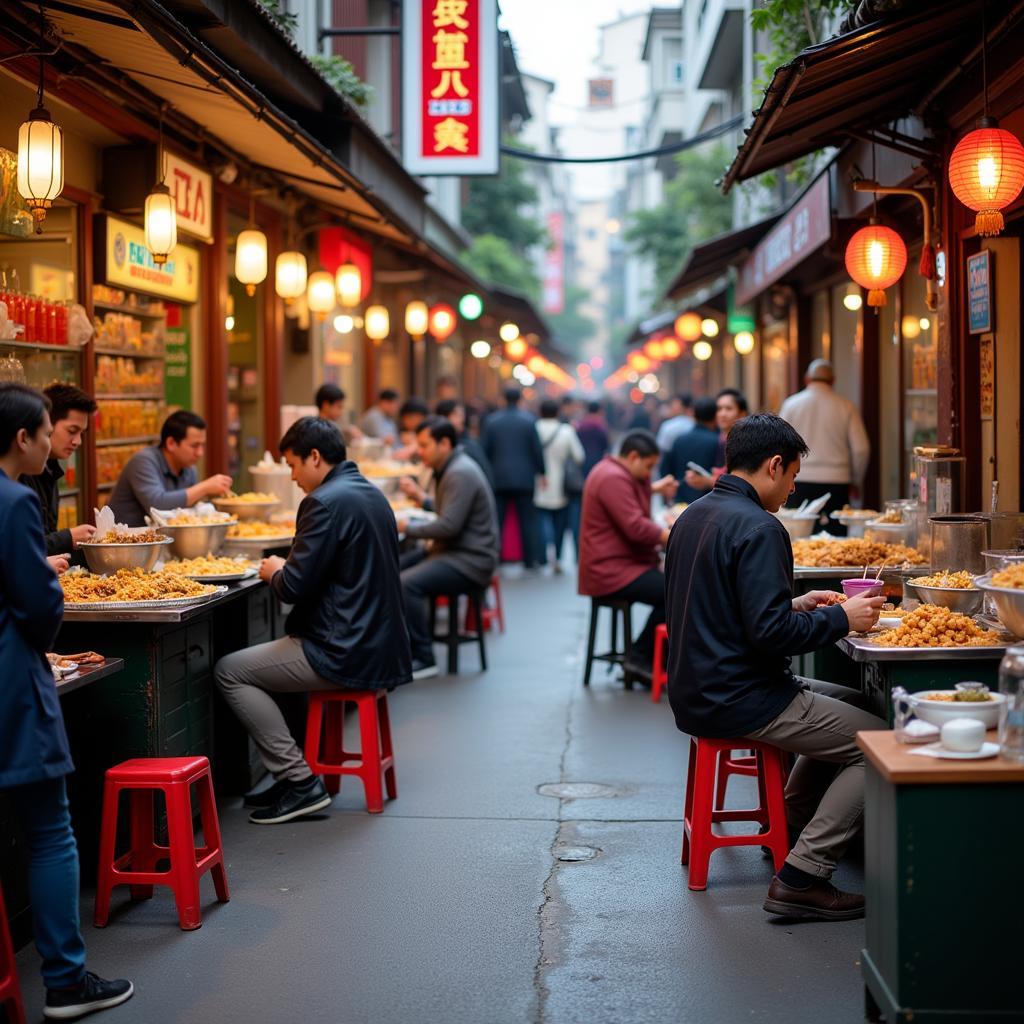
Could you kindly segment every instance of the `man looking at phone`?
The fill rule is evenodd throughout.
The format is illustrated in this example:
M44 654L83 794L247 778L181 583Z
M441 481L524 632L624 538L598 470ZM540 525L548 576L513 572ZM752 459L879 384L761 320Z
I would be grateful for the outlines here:
M714 464L719 445L719 434L716 428L716 400L706 397L697 400L694 406L695 427L677 437L662 462L661 471L663 476L671 475L678 480L683 480L693 464L701 467L709 473ZM697 489L684 482L679 487L676 497L676 501L689 503L702 496L706 491Z
M792 492L807 447L802 437L778 416L759 414L738 422L729 434L725 472L708 495L683 512L670 533L666 564L669 693L678 728L693 736L762 741L800 756L786 786L786 800L790 831L800 833L785 863L772 882L763 908L770 913L800 919L843 920L864 916L864 897L836 889L828 880L863 817L864 758L855 741L857 731L887 728L884 722L847 702L855 694L842 688L794 677L787 656L809 652L833 643L851 630L865 631L876 621L883 598L858 597L831 606L826 591L792 597L793 552L787 532L775 514Z

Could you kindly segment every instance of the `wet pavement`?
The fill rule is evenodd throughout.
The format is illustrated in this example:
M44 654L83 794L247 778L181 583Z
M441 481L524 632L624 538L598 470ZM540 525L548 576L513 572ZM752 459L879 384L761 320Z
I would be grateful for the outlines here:
M170 1024L331 1022L341 1024L650 1024L762 1022L852 1024L863 1020L859 961L863 922L794 925L774 922L760 908L772 872L755 847L715 852L706 893L690 893L678 856L686 747L664 699L654 706L646 690L627 692L598 664L589 692L580 685L588 603L575 595L574 577L508 579L504 585L508 634L488 636L489 673L479 675L473 647L461 652L462 674L413 684L391 695L399 796L378 817L364 814L359 782L347 780L329 815L275 827L250 826L237 800L220 806L232 901L218 906L208 877L203 883L204 925L192 934L178 930L169 889L148 903L128 905L126 889L117 890L109 928L85 927L91 969L134 979L138 994L125 1006L91 1019L129 1024ZM33 949L18 956L30 1021L40 1019L41 993ZM730 804L750 806L750 779L730 782ZM836 881L861 890L859 866L842 865ZM540 787L591 783L561 796L545 795ZM92 920L91 890L83 900L83 921Z

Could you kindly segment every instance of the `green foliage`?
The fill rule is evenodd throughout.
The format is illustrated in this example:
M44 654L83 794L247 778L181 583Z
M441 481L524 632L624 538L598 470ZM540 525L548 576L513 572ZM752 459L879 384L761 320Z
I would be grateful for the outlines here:
M461 254L461 260L469 270L488 283L509 289L525 295L536 302L540 295L540 283L531 263L527 257L512 247L506 239L491 233L483 233L474 238L471 247Z
M469 179L468 198L462 209L462 226L473 236L492 234L506 240L517 250L528 250L544 241L546 234L542 226L532 217L524 215L523 210L537 202L537 191L525 175L522 161L502 155L498 175L491 177L476 177Z
M653 263L655 274L650 293L657 296L664 294L675 275L679 272L695 245L732 228L732 205L715 184L730 160L725 144L717 144L689 150L677 155L677 175L665 184L663 201L655 207L633 212L624 235L636 252Z
M556 314L546 314L546 319L552 329L555 342L563 351L571 354L578 355L583 342L593 336L596 331L595 323L580 312L579 306L588 296L587 290L577 285L567 284L565 290L563 312Z
M278 26L289 38L293 37L298 25L298 15L287 11L282 5L282 0L259 0L259 2Z

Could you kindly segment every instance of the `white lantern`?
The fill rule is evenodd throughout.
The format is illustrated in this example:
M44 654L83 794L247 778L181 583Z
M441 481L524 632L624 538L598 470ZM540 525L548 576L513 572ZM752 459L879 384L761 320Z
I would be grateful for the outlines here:
M491 344L485 340L481 339L473 342L470 347L470 352L473 357L477 359L485 359L491 354Z
M268 267L267 240L262 231L250 228L239 233L236 243L235 266L235 277L241 283L246 285L247 294L251 296L255 294L256 285L266 280Z
M325 271L318 271L309 276L307 287L307 303L309 308L321 321L333 309L336 303L335 281L331 274Z
M427 332L429 320L429 311L426 303L420 300L413 300L408 303L405 310L405 331L414 338L422 338Z
M499 336L502 341L507 343L512 342L519 338L520 332L518 325L512 322L504 322L499 329Z
M64 182L64 167L62 131L51 119L48 111L41 106L42 93L40 88L40 105L30 112L29 119L20 126L18 138L18 162L17 185L18 191L31 211L37 234L41 232L46 212L62 191Z
M289 302L299 297L306 291L307 281L307 262L304 254L297 251L286 251L279 254L276 259L275 270L275 287L277 295Z
M693 356L700 361L705 361L711 358L713 351L712 346L706 341L701 340L694 344L692 351Z
M368 338L378 343L387 338L390 330L389 312L385 306L374 305L367 308L365 316L365 332Z
M166 185L161 180L147 197L145 202L144 217L146 246L158 266L164 265L177 244L176 211L174 199Z
M344 263L338 269L335 281L338 299L342 306L352 308L358 306L362 296L362 282L361 273L358 267L351 263Z

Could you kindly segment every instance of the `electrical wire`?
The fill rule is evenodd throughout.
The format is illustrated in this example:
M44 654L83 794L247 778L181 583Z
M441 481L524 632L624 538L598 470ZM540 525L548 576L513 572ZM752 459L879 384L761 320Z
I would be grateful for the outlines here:
M598 157L576 157L559 154L541 154L502 144L500 148L504 155L534 162L556 164L598 164L630 161L673 154L684 151L725 135L743 126L744 118L738 115L706 131L676 143L632 153Z

